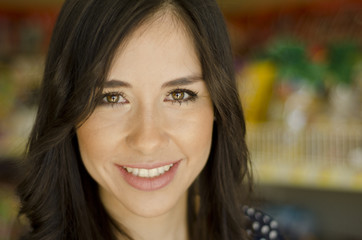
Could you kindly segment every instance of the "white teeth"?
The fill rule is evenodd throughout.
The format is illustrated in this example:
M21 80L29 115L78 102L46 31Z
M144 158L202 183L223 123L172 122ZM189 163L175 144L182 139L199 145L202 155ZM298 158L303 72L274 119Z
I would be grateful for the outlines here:
M132 174L136 176L138 175L139 171L140 170L136 168L132 170ZM128 171L128 170L127 169L127 171Z
M149 171L146 169L140 169L139 172L139 176L142 177L149 177Z
M157 168L155 169L150 169L149 172L149 176L158 176L159 174Z
M151 169L140 169L136 168L124 167L128 173L132 173L133 175L145 178L150 178L155 177L161 175L170 170L170 169L173 165L174 164L171 164L160 167Z
M164 167L160 167L158 168L157 169L157 170L159 174L163 174L165 172Z
M168 171L169 170L171 166L170 165L166 165L168 166L165 166L165 171Z

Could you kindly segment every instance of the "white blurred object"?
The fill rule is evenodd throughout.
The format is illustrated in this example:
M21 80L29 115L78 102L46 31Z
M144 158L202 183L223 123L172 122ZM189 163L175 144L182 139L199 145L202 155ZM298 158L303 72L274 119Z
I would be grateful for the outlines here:
M362 170L362 148L358 148L351 150L349 156L350 165L353 167L357 168Z
M285 106L284 113L287 125L292 132L298 132L304 129L308 123L309 115L309 108L310 110L312 105L315 98L315 92L310 88L306 86L302 86L299 90L293 93L286 101Z
M361 103L359 103L358 89L351 86L343 84L340 84L335 86L335 87L331 89L330 98L331 107L332 113L332 120L339 122L341 121L344 122L358 117L361 107Z

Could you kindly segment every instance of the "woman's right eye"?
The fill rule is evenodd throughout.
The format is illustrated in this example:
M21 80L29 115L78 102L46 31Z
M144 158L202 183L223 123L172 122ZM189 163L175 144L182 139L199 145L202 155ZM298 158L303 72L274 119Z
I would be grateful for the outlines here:
M124 94L120 93L105 93L104 95L103 93L102 104L124 104L129 102L122 96Z

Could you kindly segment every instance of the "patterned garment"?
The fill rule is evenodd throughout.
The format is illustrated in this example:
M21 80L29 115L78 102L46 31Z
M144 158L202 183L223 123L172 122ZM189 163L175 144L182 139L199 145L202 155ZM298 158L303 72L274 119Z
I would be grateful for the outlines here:
M247 206L244 206L243 209L245 214L250 221L249 228L248 226L247 232L249 236L251 236L251 240L284 240L283 236L281 234L279 229L278 222L275 220L270 216L264 213L263 212Z

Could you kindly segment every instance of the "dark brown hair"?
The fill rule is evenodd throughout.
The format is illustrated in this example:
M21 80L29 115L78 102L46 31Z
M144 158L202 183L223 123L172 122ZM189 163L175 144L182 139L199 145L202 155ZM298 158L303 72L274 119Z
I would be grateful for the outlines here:
M193 39L202 68L203 76L209 90L214 107L215 121L211 152L207 163L200 175L190 188L188 196L188 226L190 239L199 240L232 240L245 238L243 215L241 207L248 193L244 190L250 189L251 182L248 153L245 141L245 123L236 87L231 49L223 16L214 0L68 0L64 3L54 30L47 58L42 84L40 101L36 121L28 145L26 160L27 173L18 188L22 206L19 214L24 214L30 220L31 229L26 239L85 239L90 240L115 239L116 230L129 239L122 226L117 226L107 213L99 198L97 184L86 171L80 157L75 131L76 127L92 113L116 51L122 42L139 26L156 14L169 9L183 23ZM195 199L200 199L199 204L195 203Z

